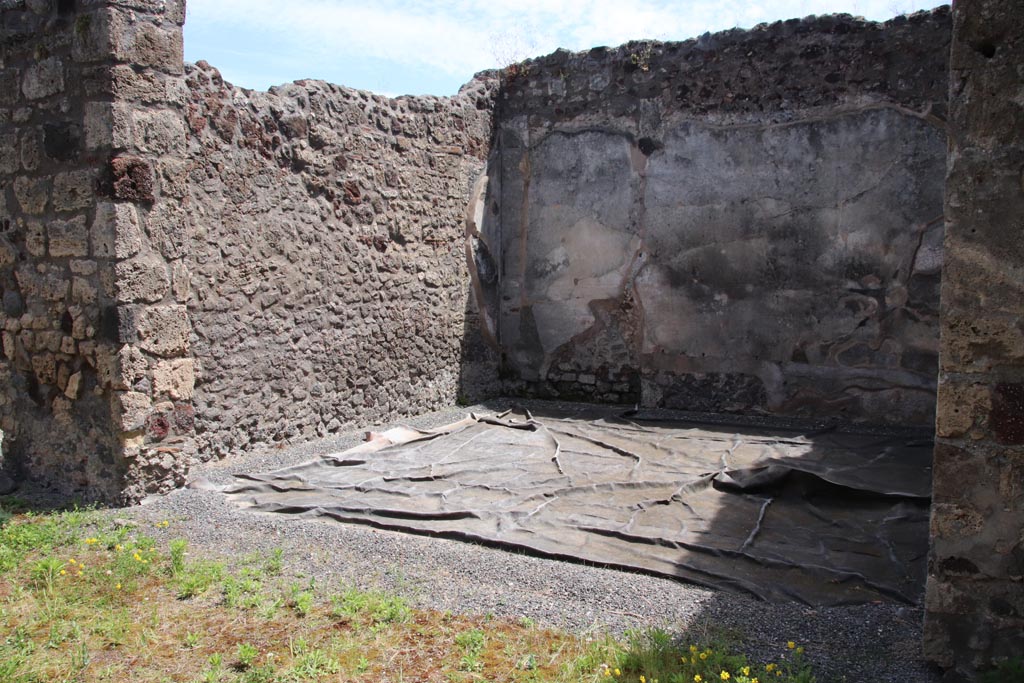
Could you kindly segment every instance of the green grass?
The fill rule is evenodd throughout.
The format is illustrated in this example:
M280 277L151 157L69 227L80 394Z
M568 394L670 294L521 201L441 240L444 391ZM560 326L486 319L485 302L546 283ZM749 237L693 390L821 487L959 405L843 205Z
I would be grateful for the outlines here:
M671 635L659 628L627 633L627 648L618 658L618 667L605 677L629 681L672 683L715 682L729 681L733 683L766 683L770 681L786 681L796 683L812 683L815 679L804 658L804 647L788 641L775 661L762 663L750 661L719 636L710 640L692 642L684 647L673 640Z
M772 663L749 663L736 644L721 641L692 643L658 630L638 631L618 640L605 635L585 637L540 627L528 618L506 619L414 609L403 596L387 591L346 586L328 587L290 577L283 551L248 556L232 563L201 556L183 537L158 541L143 528L112 524L102 514L84 509L36 515L0 500L0 682L97 681L286 683L324 680L409 681L413 680L559 682L691 683L697 679L721 683L723 671L733 683L809 683L813 678L800 649L779 642L779 658ZM161 521L155 528L165 532L170 523Z
M1024 658L1016 657L1001 662L993 669L982 674L979 679L980 683L1024 683Z
M375 627L395 623L407 622L412 612L404 598L377 590L362 591L355 588L348 588L342 593L331 597L332 611L335 616L341 618L348 618L368 626Z

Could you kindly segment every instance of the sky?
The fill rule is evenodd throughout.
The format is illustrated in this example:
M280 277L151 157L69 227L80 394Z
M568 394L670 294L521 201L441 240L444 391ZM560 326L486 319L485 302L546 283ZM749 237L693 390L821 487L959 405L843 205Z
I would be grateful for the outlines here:
M219 69L226 80L241 87L261 90L298 79L313 78L387 95L416 94L452 95L478 71L502 67L525 58L547 54L561 47L576 51L602 45L615 46L634 39L683 40L710 32L814 14L848 13L876 21L946 3L939 0L448 0L188 0L185 30L185 60L205 60Z

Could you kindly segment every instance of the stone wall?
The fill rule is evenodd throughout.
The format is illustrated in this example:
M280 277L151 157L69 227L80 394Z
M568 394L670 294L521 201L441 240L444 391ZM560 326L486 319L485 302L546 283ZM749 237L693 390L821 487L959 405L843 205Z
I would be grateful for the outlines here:
M926 603L925 648L929 658L960 674L968 674L989 663L1024 653L1024 324L1021 302L1024 285L1024 52L1024 9L1017 0L974 0L955 4L950 93L951 146L946 194L947 225L942 293L942 329L932 519L932 542Z
M161 247L166 235L173 233L181 209L174 204L184 141L181 85L183 2L154 0L5 0L0 5L0 281L3 298L3 361L0 365L0 426L6 434L5 458L25 475L45 480L64 492L102 499L129 500L180 483L189 453L190 409L186 396L165 379L175 358L186 355L188 325L184 307L173 303L171 256Z
M451 405L460 397L476 398L495 374L484 346L474 341L462 236L468 195L489 151L495 78L482 75L453 98L407 97L393 99L317 81L301 81L259 94L230 86L209 64L188 66L189 188L187 208L190 221L186 261L190 275L191 346L199 368L195 390L197 437L202 455L212 456L280 442L306 440L348 428Z
M500 342L507 392L531 395L622 402L707 411L757 411L922 425L933 421L938 349L938 315L946 135L944 126L950 22L948 7L876 24L841 15L783 22L676 43L635 43L576 54L562 51L506 69L496 120L496 143L471 250L491 335Z

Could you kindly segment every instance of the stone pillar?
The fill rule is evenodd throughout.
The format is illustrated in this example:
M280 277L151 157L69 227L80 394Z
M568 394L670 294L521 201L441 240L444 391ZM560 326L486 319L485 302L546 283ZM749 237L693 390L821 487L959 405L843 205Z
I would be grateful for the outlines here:
M957 681L1003 658L1024 654L1024 322L1022 300L1024 277L1024 107L1020 101L1024 86L1024 8L1018 0L962 0L954 4L954 32L951 57L950 147L946 199L946 230L941 312L941 344L931 537L932 543L926 603L925 650L928 657L950 671Z
M0 284L3 289L3 362L0 366L0 424L9 437L8 455L23 476L41 480L65 492L96 499L129 501L182 482L190 451L192 362L188 357L187 276L180 262L187 238L182 198L186 195L182 37L185 4L180 0L11 0L0 5Z

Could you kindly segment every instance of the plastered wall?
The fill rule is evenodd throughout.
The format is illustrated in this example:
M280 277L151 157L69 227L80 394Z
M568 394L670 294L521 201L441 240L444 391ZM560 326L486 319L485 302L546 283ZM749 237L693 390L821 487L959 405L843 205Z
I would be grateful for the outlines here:
M496 115L495 145L471 249L492 338L500 351L506 391L517 394L630 403L705 411L759 412L921 425L932 423L938 352L938 306L942 248L946 131L944 125L950 21L947 7L878 25L844 15L790 21L711 35L680 43L636 43L575 54L562 51L507 69Z

